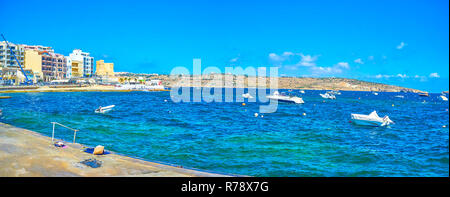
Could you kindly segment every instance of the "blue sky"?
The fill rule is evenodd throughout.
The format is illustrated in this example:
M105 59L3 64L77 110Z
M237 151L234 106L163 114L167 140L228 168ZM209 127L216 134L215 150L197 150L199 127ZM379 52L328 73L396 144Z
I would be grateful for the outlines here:
M293 1L192 1L188 2L178 1L155 2L133 1L45 1L14 1L0 0L0 31L13 43L35 44L53 47L56 52L68 55L73 49L78 48L91 53L96 60L103 59L107 62L115 62L115 71L124 71L142 73L159 73L168 74L173 67L180 66L192 68L192 58L202 58L202 67L215 66L223 69L226 66L278 66L280 74L288 76L337 77L345 77L404 86L435 92L448 90L449 82L449 6L446 0L401 1L369 0L355 1L337 0Z

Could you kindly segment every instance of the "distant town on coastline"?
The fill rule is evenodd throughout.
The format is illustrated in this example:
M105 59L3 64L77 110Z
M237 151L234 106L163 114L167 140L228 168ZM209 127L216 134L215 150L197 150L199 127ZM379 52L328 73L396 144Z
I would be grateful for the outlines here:
M91 78L95 76L114 76L114 63L105 63L102 59L94 63L94 57L91 57L90 54L79 49L75 49L67 56L55 52L55 51L52 47L36 45L16 44L8 42L11 50L8 47L6 42L3 40L0 44L0 64L1 80L2 84L11 85L18 85L25 82L26 78L24 74L34 83L45 82L49 82L57 80L64 80L72 78ZM21 70L17 62L18 61L19 61L23 68L23 73ZM97 69L94 72L95 64ZM17 60L15 59L14 55L16 56Z
M191 79L199 78L199 76L187 75L179 75L170 77L169 75L160 75L156 73L151 74L124 72L114 72L114 63L107 63L102 60L95 61L89 52L82 51L81 49L75 49L67 56L56 52L52 47L46 46L8 43L12 50L8 49L7 42L3 41L0 44L0 85L7 86L23 84L28 79L38 86L49 85L89 84L104 85L136 84L157 83L166 87L181 86L191 86L191 84L179 84L180 79L188 77ZM279 89L300 89L333 90L365 91L408 92L421 92L420 90L353 79L339 78L330 77L326 78L292 77L277 77ZM239 87L236 83L239 75L233 75L233 82L215 82L213 79L217 78L217 75L232 75L228 74L212 73L202 77L202 87L226 87L228 88ZM266 80L268 88L269 78L264 77L244 76L244 82L242 88L257 87L257 84L251 83L254 81ZM23 72L20 68L17 61L23 66ZM14 55L10 52L13 51Z

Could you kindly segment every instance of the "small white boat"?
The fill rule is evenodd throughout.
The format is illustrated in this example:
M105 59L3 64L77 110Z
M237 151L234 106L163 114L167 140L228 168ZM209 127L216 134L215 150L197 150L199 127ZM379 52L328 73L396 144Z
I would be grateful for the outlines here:
M303 90L298 91L303 94L306 92Z
M105 113L112 110L115 106L116 105L109 105L111 106L102 107L100 106L97 110L96 108L95 113Z
M253 98L253 96L252 96L248 93L242 94L242 97L245 98L250 99L248 98Z
M378 93L376 92L372 92L373 95L378 95Z
M375 110L373 112L368 115L360 114L351 114L351 118L353 123L355 124L369 126L385 126L390 124L394 124L395 123L391 120L390 120L388 116L384 116L383 118L379 117Z
M404 98L404 96L402 95L396 95L398 96L393 96L399 98Z
M444 101L448 101L448 98L446 96L442 95L439 97Z
M327 99L336 99L335 95L327 93L323 94L320 94L321 97Z
M304 102L302 98L293 96L288 96L280 95L278 91L275 91L273 95L268 96L266 97L272 100L276 100L282 102L287 102L299 104L303 104Z
M326 92L326 93L334 95L341 95L341 92L332 90L333 91L330 91Z

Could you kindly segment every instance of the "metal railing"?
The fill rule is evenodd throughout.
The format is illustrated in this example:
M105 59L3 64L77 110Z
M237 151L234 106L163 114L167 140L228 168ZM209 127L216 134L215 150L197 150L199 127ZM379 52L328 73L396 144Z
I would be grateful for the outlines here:
M77 131L79 131L79 130L71 128L57 122L50 122L53 124L52 139L52 144L54 141L54 135L55 129L55 125L59 125L60 126L68 129L74 131L73 143L75 143L76 135Z

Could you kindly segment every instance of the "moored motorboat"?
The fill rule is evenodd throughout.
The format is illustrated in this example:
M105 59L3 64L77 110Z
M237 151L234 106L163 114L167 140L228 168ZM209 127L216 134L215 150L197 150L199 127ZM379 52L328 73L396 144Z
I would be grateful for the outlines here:
M273 95L268 96L266 97L272 100L276 100L282 102L287 102L299 104L303 104L304 102L302 98L294 96L290 96L280 95L278 91L275 91Z
M116 106L114 105L109 105L111 106L102 107L100 106L97 110L96 108L95 113L105 113L111 110Z
M341 95L341 92L333 90L327 92L326 93L334 95Z
M439 97L444 101L448 101L448 98L446 96L442 95Z
M382 117L384 118L379 117L375 110L368 115L360 114L351 114L352 123L359 125L370 126L384 126L392 124L394 124L394 122L387 116Z
M336 99L335 95L327 93L323 94L320 94L321 97L327 99Z

